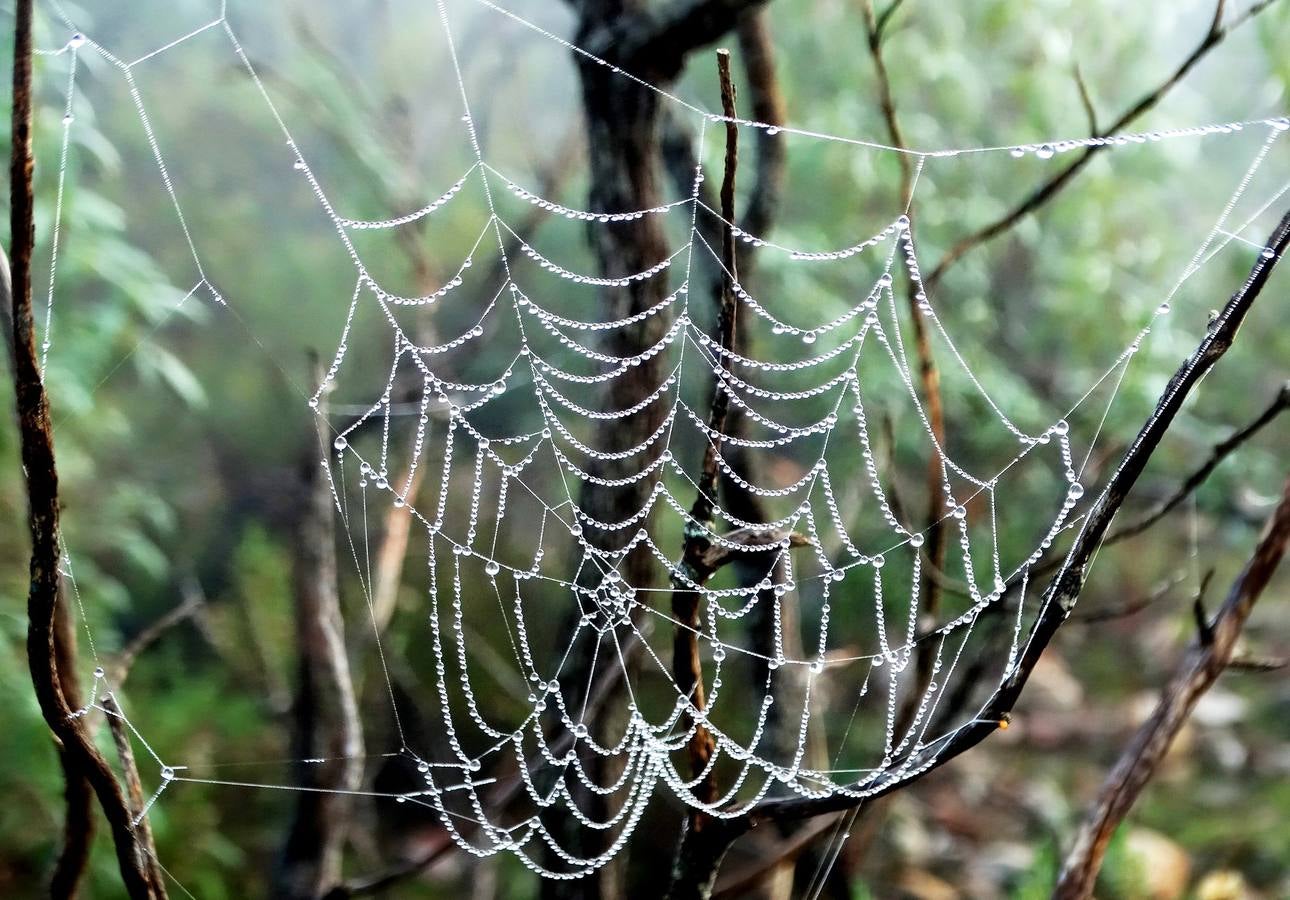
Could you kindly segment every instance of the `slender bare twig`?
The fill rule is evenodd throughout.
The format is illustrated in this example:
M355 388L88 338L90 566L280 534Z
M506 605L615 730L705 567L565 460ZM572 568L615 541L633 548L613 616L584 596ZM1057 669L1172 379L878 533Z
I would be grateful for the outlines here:
M944 571L947 547L944 519L944 462L936 452L928 462L926 478L927 507L922 525L925 543L921 552L926 558L928 572L921 579L918 601L925 624L934 622L940 610L941 582L931 573ZM934 446L945 447L945 425L939 373L924 316L920 314L917 296L922 289L911 273L907 273L906 290L924 404ZM881 111L892 146L906 147L895 104L890 77L882 50L883 31L899 4L894 2L885 10L880 21L875 15L872 0L862 0L861 6L867 34L867 41L875 71ZM915 716L919 701L932 678L935 655L933 642L923 642L917 652L914 685L902 703L896 726L896 734L903 735ZM899 153L898 158L901 169L901 206L907 209L912 224L913 211L910 207L914 186L914 168L909 154Z
M1140 518L1109 531L1105 543L1113 544L1146 531L1176 508L1201 486L1218 466L1232 453L1252 438L1265 426L1290 407L1290 382L1282 385L1272 403L1256 418L1213 447L1208 458L1183 481L1173 494Z
M55 617L60 585L59 493L48 401L38 364L31 296L31 268L34 243L34 212L32 126L32 0L20 0L16 3L12 107L10 191L14 381L23 467L26 478L29 528L32 546L28 608L27 654L36 698L47 724L75 769L89 781L109 824L124 885L132 898L157 898L148 878L145 851L137 838L126 801L109 765L93 744L80 717L75 717L64 692L55 651Z
M679 567L685 579L676 579L672 597L672 614L676 621L672 659L673 677L682 695L689 699L687 719L694 730L688 745L692 776L701 779L694 792L702 801L711 803L716 797L716 784L710 761L716 744L707 728L695 715L706 709L699 638L699 590L715 570L705 567L705 556L711 545L710 535L720 467L719 461L729 402L726 386L722 382L731 363L728 356L721 354L711 401L708 427L715 436L707 444ZM720 300L716 332L720 348L733 349L737 309L733 287L737 274L733 227L738 131L735 122L735 92L731 76L729 50L721 49L716 52L723 110L727 117L725 153L720 199L723 220L722 259L725 272L720 284ZM688 828L702 828L706 817L696 811L688 816Z
M186 578L181 585L182 599L180 603L162 615L135 635L117 655L112 664L113 683L119 691L129 674L136 659L174 628L198 615L205 609L206 599L199 585L192 578Z
M130 810L136 823L135 827L142 845L151 849L154 845L149 819L145 814L146 800L125 718L116 700L115 692L109 692L102 698L102 706L115 748L126 789ZM146 861L147 873L153 889L158 897L164 898L166 894L164 877L154 852L148 852Z
M1073 76L1075 80L1081 103L1085 113L1090 134L1098 134L1100 130L1096 109L1089 90L1079 65L1076 63L1073 68Z
M715 900L733 900L747 896L769 876L786 863L793 862L810 850L811 846L815 840L834 827L837 820L833 817L822 817L818 822L782 840L767 853L746 867L723 878L715 885L712 895Z
M1052 895L1055 900L1082 900L1091 896L1110 839L1157 770L1167 751L1199 700L1231 662L1236 643L1253 608L1284 555L1290 539L1290 483L1288 479L1281 500L1266 525L1255 552L1232 587L1222 609L1212 622L1206 621L1196 644L1180 663L1162 693L1160 701L1148 720L1140 727L1105 780L1099 798L1082 825Z
M1034 190L1022 201L997 219L965 237L950 248L925 279L929 292L937 287L948 269L969 252L1013 228L1020 220L1052 199L1106 147L1106 143L1098 143L1083 149L1074 160ZM1114 136L1157 105L1201 60L1233 31L1260 13L1277 0L1260 0L1227 24L1223 25L1224 1L1219 0L1207 31L1192 53L1157 87L1143 96L1104 130L1093 135L1100 139Z

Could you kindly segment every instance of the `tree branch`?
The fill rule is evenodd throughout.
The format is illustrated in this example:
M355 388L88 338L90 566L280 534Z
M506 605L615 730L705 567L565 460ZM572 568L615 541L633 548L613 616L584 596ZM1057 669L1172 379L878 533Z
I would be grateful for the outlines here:
M1199 700L1232 661L1236 643L1252 609L1284 555L1290 539L1290 480L1286 482L1281 500L1268 521L1252 558L1231 588L1221 611L1181 662L1167 684L1153 713L1135 734L1106 779L1099 798L1082 825L1052 895L1055 900L1083 900L1091 896L1110 839L1157 770L1169 748Z
M144 862L152 888L159 898L166 898L164 877L155 854L153 838L149 821L145 813L146 801L125 719L116 700L114 692L109 692L103 697L102 706L118 757L128 796L130 812L137 823L135 827L139 837L141 849L146 856Z
M190 578L185 578L181 589L182 597L181 603L171 609L136 634L118 654L112 665L114 672L113 683L119 691L128 676L137 657L151 647L170 630L196 616L204 610L206 601L199 585Z
M1249 440L1276 417L1290 407L1290 381L1281 387L1271 404L1255 419L1212 448L1210 455L1203 464L1189 475L1169 498L1135 521L1114 529L1107 535L1105 544L1113 544L1146 531L1171 512L1204 483L1216 468L1233 452Z
M58 483L48 402L38 364L31 298L31 268L34 239L34 213L32 123L32 0L20 0L16 3L12 108L10 190L12 282L11 289L15 396L28 501L28 520L32 549L29 584L27 649L29 666L37 700L47 724L75 768L89 781L109 823L124 885L131 898L153 898L157 896L150 883L125 799L110 767L89 738L82 719L75 717L64 693L55 650L55 617L60 585L59 504Z
M944 461L937 452L928 461L926 477L927 508L922 526L927 570L921 579L918 601L925 624L934 622L940 610L941 584L934 574L944 571L947 548L944 517L945 483ZM945 447L944 409L941 395L939 371L936 364L925 319L920 310L918 296L922 288L909 271L906 281L906 292L924 402L934 447ZM867 41L875 70L881 110L891 144L899 149L906 146L896 109L889 76L882 50L883 31L900 3L894 1L885 11L881 20L875 17L872 0L862 0L861 6L867 33ZM916 715L919 700L933 677L935 650L933 642L922 642L917 651L914 687L902 703L896 724L896 734L903 737ZM912 222L913 164L908 154L899 153L901 202Z
M1104 142L1087 147L1068 165L1037 188L1020 203L994 221L963 238L948 250L925 280L929 293L937 286L949 268L970 251L1009 230L1027 215L1045 204L1055 196L1106 147ZM1143 96L1104 130L1093 135L1100 140L1115 135L1150 110L1198 64L1204 57L1238 27L1264 10L1277 0L1260 0L1226 26L1222 24L1224 4L1221 0L1217 4L1208 30L1193 52L1156 88Z
M715 779L709 763L716 745L709 731L696 715L706 708L699 640L699 615L700 589L715 570L705 566L705 557L711 547L710 537L719 471L719 461L729 402L723 380L731 364L728 355L719 356L719 369L713 387L708 425L715 437L707 442L696 494L685 533L680 569L685 579L675 578L671 606L676 623L672 659L673 677L689 704L686 719L694 729L688 747L693 777L702 779L695 789L696 796L710 804L716 797ZM716 329L719 346L727 351L733 349L737 309L733 286L737 276L733 227L738 133L738 127L732 120L735 114L735 93L730 71L729 50L716 51L723 109L727 117L724 168L720 194L722 216L725 220L722 243L724 274L720 284L720 300ZM690 829L701 830L707 817L694 810L689 814Z

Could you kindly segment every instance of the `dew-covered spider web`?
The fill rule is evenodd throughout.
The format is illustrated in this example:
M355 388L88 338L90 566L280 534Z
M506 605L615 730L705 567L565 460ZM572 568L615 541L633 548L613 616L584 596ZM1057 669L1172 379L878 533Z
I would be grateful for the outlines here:
M870 796L917 777L976 711L945 712L982 617L1010 597L1007 632L989 679L1008 678L1041 601L1029 571L1079 525L1096 493L1089 469L1123 376L1195 274L1220 255L1265 253L1254 232L1290 187L1268 161L1288 127L1284 117L1020 144L907 150L797 127L738 119L741 134L911 157L916 177L910 202L864 210L859 233L814 222L818 242L798 247L733 226L735 236L785 277L735 283L739 342L726 348L716 340L711 285L723 257L707 237L725 224L704 187L719 179L724 118L678 92L650 89L693 128L696 163L688 190L649 210L581 210L511 170L517 148L496 152L477 126L490 97L470 90L453 28L466 9L620 78L644 82L491 0L438 0L440 32L426 43L445 58L451 82L426 102L452 108L444 158L464 165L424 172L424 206L353 217L297 132L293 100L273 88L225 8L146 53L125 57L53 2L64 45L44 52L68 85L42 353L58 354L57 259L66 168L78 101L78 59L92 55L103 83L125 88L155 161L156 187L168 196L192 272L173 276L191 288L183 299L246 322L189 211L203 202L172 175L169 153L197 136L169 133L150 116L149 68L200 43L234 66L277 133L276 168L305 187L349 272L330 297L284 297L304 317L326 314L340 323L322 386L299 394L333 435L324 469L358 595L347 599L354 653L374 654L388 690L383 708L363 707L364 726L393 722L394 743L367 751L410 760L421 783L395 793L364 784L364 796L429 808L462 849L480 856L507 851L547 878L577 878L608 863L632 838L648 805L662 794L721 818L768 797ZM1095 373L1071 388L1069 407L1005 406L991 380L1010 361L964 348L951 290L929 289L919 227L925 187L942 168L977 159L1001 166L1055 166L1092 146L1127 155L1216 141L1248 161L1237 180L1196 213L1208 224L1172 283L1111 300L1128 331L1107 329ZM411 518L419 595L398 620L414 637L397 645L428 674L411 687L434 741L412 740L388 672L399 667L374 607L372 546L379 523L392 508ZM655 216L671 243L661 261L642 271L605 276L589 257L564 258L518 224L534 208L588 233ZM445 219L467 247L440 288L421 295L380 274L385 237ZM234 778L148 739L150 711L117 698L154 768L149 806L182 802L189 783L238 790L298 789L283 779ZM936 471L946 502L940 523L949 547L942 571L927 572L922 505L908 502L887 465L893 452ZM978 439L936 438L912 342L912 315L921 317L955 403ZM702 702L675 681L671 645L677 628L693 630L701 648ZM721 479L711 522L691 518L705 450L715 444ZM700 584L680 559L682 541L698 535L722 558L717 576ZM581 855L552 826L556 814L612 836L603 851ZM604 315L625 290L656 284L657 303L620 319ZM698 627L676 621L669 602L677 587L699 593ZM918 600L925 577L949 584L939 616L928 622ZM686 746L699 726L715 740L707 770L694 773ZM714 388L727 398L738 427L715 433L708 417ZM87 714L114 690L100 666ZM631 513L609 520L597 514L629 496ZM577 798L598 795L609 817L592 816ZM925 651L931 675L921 684L914 661ZM354 343L376 327L381 350ZM695 790L712 775L715 801Z

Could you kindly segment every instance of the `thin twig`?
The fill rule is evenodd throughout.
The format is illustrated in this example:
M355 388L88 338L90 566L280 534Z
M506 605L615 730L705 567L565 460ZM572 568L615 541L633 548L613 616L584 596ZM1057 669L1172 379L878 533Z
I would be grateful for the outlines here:
M136 823L135 827L143 846L151 848L153 844L150 822L146 814L146 799L125 718L116 700L115 692L109 692L102 698L102 705L117 754L129 802L130 811ZM148 853L145 863L154 890L159 897L166 897L165 881L154 852Z
M1086 116L1089 133L1095 135L1100 132L1096 110L1089 90L1078 62L1073 66L1073 75L1078 91L1081 103Z
M672 596L672 613L678 624L674 632L672 667L676 685L689 702L688 720L695 729L688 747L693 778L703 776L694 791L703 802L712 802L716 796L716 782L709 763L716 745L708 729L693 716L706 708L698 632L700 589L714 571L705 565L705 557L711 546L710 534L719 472L719 460L729 401L723 381L730 357L722 353L711 400L709 428L716 437L708 442L691 514L691 524L687 526L680 567L686 580L676 580ZM737 309L733 286L737 276L733 227L738 131L735 122L735 92L731 76L729 51L722 49L716 53L723 109L729 120L726 124L726 145L720 199L724 224L722 246L725 275L721 282L720 303L716 329L719 346L728 351L733 349ZM692 812L689 827L701 828L705 817Z
M1113 544L1146 531L1176 508L1201 486L1218 466L1232 453L1252 438L1265 426L1290 407L1290 382L1282 385L1272 403L1255 419L1212 448L1209 458L1183 481L1171 496L1138 519L1112 530L1107 536L1105 544Z
M1080 829L1073 848L1067 858L1052 897L1056 900L1083 900L1091 896L1110 839L1157 770L1169 748L1199 700L1231 662L1236 642L1253 608L1284 555L1290 539L1290 483L1288 479L1281 500L1266 525L1255 552L1232 587L1221 611L1181 662L1162 693L1160 701L1148 720L1141 726L1106 779L1099 798Z
M929 292L937 287L948 269L970 251L1013 228L1020 220L1052 199L1108 145L1101 143L1087 147L1068 165L1042 184L1017 205L994 221L963 238L946 253L925 280ZM1222 21L1224 3L1219 0L1207 32L1192 53L1157 87L1143 96L1104 130L1093 136L1099 138L1110 137L1120 132L1158 104L1162 98L1186 76L1203 58L1233 31L1271 5L1277 0L1260 0L1224 27Z
M206 600L199 584L191 578L186 578L181 585L182 601L135 635L119 653L113 663L113 682L118 691L127 678L136 659L172 629L196 616L205 609Z
M932 574L944 571L947 552L944 512L944 462L937 451L928 461L926 480L927 503L924 521L919 524L926 540L921 553L925 556L927 571L921 579L918 603L925 623L934 622L940 610L941 582ZM920 313L917 295L922 289L911 273L907 273L906 292L925 409L934 447L945 448L945 425L939 373L924 316ZM895 105L890 78L882 50L882 39L886 24L900 3L893 2L879 19L875 17L872 0L862 0L861 7L867 32L867 41L875 70L881 110L891 144L901 148L906 146ZM902 703L896 724L896 734L903 736L913 720L921 698L932 678L936 651L932 642L922 642L917 649L914 685ZM914 186L913 164L908 154L898 155L901 172L901 204L913 224L912 198Z

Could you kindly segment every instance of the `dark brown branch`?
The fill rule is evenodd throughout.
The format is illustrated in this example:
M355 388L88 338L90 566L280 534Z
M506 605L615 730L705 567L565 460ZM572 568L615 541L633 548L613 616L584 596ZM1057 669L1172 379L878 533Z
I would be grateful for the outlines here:
M970 251L1013 228L1020 220L1052 199L1107 146L1100 143L1084 148L1074 160L1037 188L1020 203L994 221L963 238L948 251L926 278L928 291L936 288L948 269ZM1120 132L1150 110L1196 66L1207 54L1221 43L1235 29L1264 10L1277 0L1260 0L1226 26L1222 23L1224 3L1219 1L1207 32L1192 53L1157 87L1143 96L1104 130L1094 134L1095 138L1104 139Z
M1284 555L1290 539L1290 483L1288 479L1281 500L1266 525L1254 554L1232 587L1221 611L1181 662L1162 693L1159 704L1126 747L1114 768L1108 775L1097 802L1081 827L1052 896L1056 900L1082 900L1091 896L1110 839L1157 770L1163 758L1202 695L1211 687L1232 659L1236 642L1257 600Z
M689 704L688 722L695 728L688 747L693 777L708 773L695 788L696 796L710 804L716 797L715 777L708 764L716 746L709 730L693 715L706 709L699 638L699 613L700 589L715 571L704 563L712 543L710 537L719 471L719 461L729 402L722 380L731 362L724 354L718 360L719 372L714 383L708 424L712 434L705 448L704 459L685 536L679 568L685 578L675 578L671 606L676 623L672 659L673 677ZM722 247L724 275L720 283L720 300L716 331L720 348L733 349L736 321L734 282L737 277L733 228L738 129L733 121L727 121L725 158L720 197L724 225ZM729 120L735 116L735 93L730 71L729 50L716 51L723 109ZM691 829L702 829L706 816L694 811L689 816Z
M146 800L133 751L131 737L114 693L109 691L102 700L102 705L116 751L126 789L131 814L138 823L135 827L143 848L152 848L154 844L149 819L144 815ZM146 857L144 861L151 884L158 897L166 897L164 877L154 852L145 850Z
M1084 611L1078 610L1072 613L1070 620L1072 624L1094 625L1130 617L1148 608L1168 596L1182 578L1174 578L1150 592L1118 605Z
M362 771L362 735L355 694L346 654L337 584L332 498L328 482L321 471L331 449L325 407L319 409L302 466L305 495L297 528L294 571L295 605L294 615L298 658L297 692L293 704L293 759L326 759L323 763L299 763L296 768L297 785L313 789L299 792L292 826L284 847L276 881L276 896L314 900L340 881L341 857L349 821L350 793L360 786ZM322 370L314 359L313 384L322 384Z
M719 542L710 545L703 552L700 558L700 570L711 574L744 554L731 548L726 544L733 543L745 548L755 548L759 547L772 548L780 544L787 538L789 547L794 548L809 546L811 542L809 538L796 532L790 532L780 529L753 527L746 527L729 532L722 536Z
M773 45L765 11L759 10L741 21L737 29L737 38L744 73L750 112L753 119L771 126L781 126L785 119L785 103L776 73ZM755 151L751 187L748 191L742 225L745 231L764 237L769 233L779 210L786 170L786 145L783 139L764 130L757 130L754 140ZM746 282L750 274L755 245L742 243L738 249L738 261L742 278Z
M836 818L828 817L784 839L767 854L744 868L717 882L712 893L713 900L734 900L748 896L783 864L794 862L810 849L815 840L836 826Z
M34 239L34 213L32 127L32 0L20 0L16 3L12 108L10 190L14 380L23 467L26 478L31 549L27 645L28 661L36 697L47 724L72 765L91 784L109 824L125 888L132 898L153 898L158 896L151 886L126 802L112 771L87 734L82 718L74 718L63 688L55 652L55 617L60 585L59 506L58 483L48 402L38 364L31 298L31 268Z

